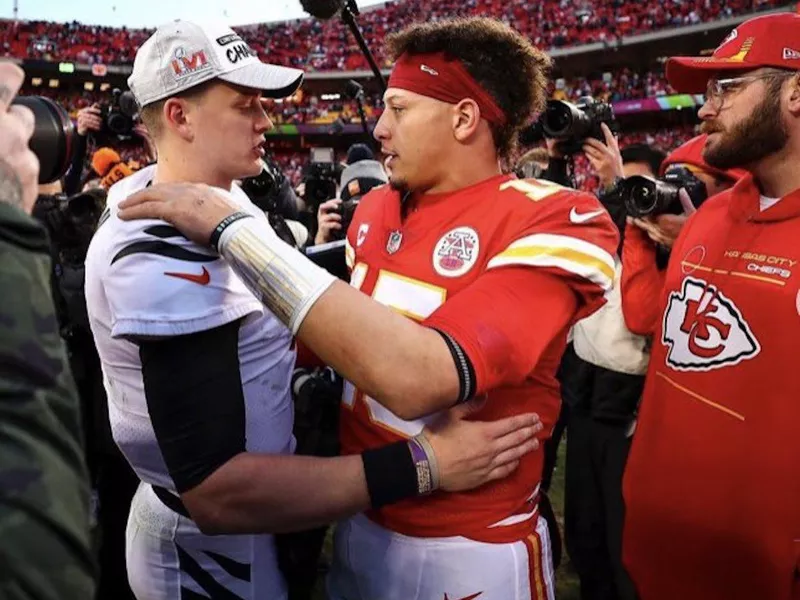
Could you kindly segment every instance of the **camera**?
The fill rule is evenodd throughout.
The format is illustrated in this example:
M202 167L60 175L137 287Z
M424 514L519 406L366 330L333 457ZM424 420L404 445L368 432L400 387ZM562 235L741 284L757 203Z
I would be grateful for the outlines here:
M334 239L344 239L351 223L356 210L360 201L360 196L355 197L347 200L343 200L337 208L337 212L341 217L341 230L331 232Z
M282 214L279 197L285 181L285 177L280 167L268 154L262 161L262 171L258 175L242 179L239 185L254 205L264 212L271 226L281 240L292 246L297 246L295 238L286 222L287 215Z
M104 209L105 193L101 190L92 190L67 198L64 194L39 196L33 209L32 215L44 225L54 247L58 249L62 261L69 263L82 263L98 222Z
M240 186L252 202L261 210L268 213L275 211L277 204L277 195L285 177L280 168L273 160L265 156L261 173L255 176L249 177L241 180Z
M101 107L101 116L103 127L101 134L113 136L123 139L130 137L133 133L133 129L138 113L138 107L132 92L128 91L123 92L116 87L112 92L112 99L110 104Z
M622 180L619 184L620 195L629 216L639 218L664 214L683 214L683 208L678 195L681 188L685 189L695 206L699 206L707 197L707 190L705 184L696 177L689 169L684 166L673 165L669 167L662 178L657 179L636 175Z
M311 161L306 170L304 179L305 183L305 195L304 199L308 205L316 206L336 196L337 190L337 170L334 160L334 152L332 148L311 148Z
M294 432L297 443L296 454L301 455L326 456L337 456L340 450L338 428L343 379L329 367L323 368L296 368L291 379L295 411Z
M63 177L71 164L75 147L75 129L67 111L51 99L39 96L23 96L15 99L12 104L24 106L33 112L35 122L34 131L29 144L32 151L40 162L39 184L51 183Z
M618 128L611 105L588 96L580 98L575 104L566 101L548 100L545 111L541 117L541 126L545 137L559 141L558 148L565 155L575 154L581 151L585 139L594 138L604 142L605 138L600 124L605 123L613 133L617 132Z

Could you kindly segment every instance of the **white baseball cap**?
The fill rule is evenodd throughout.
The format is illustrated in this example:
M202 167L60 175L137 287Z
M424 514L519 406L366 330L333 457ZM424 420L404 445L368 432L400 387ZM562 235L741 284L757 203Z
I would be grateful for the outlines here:
M128 84L140 107L175 95L214 78L227 82L259 90L267 97L281 98L292 95L303 82L303 70L264 63L260 61L257 55L240 36L228 27L217 25L202 26L185 20L176 20L160 27L138 49Z

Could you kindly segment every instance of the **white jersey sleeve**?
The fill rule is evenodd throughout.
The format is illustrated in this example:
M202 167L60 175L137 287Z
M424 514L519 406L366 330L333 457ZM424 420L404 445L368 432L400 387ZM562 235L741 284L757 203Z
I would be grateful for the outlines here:
M87 256L87 279L99 284L97 291L104 296L111 336L115 338L126 336L175 336L211 329L254 313L260 316L265 309L222 258L213 251L190 241L171 225L155 220L121 221L116 215L116 206L121 200L150 183L146 173L141 171L116 185L109 194L108 213L101 222ZM230 197L257 218L265 219L264 215L253 206L240 190L234 190Z

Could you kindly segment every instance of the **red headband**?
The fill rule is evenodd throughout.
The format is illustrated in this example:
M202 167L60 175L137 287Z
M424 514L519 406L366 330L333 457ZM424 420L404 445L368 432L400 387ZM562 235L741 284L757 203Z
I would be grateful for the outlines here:
M505 115L493 99L475 80L469 73L461 61L454 59L447 59L443 52L438 53L410 55L405 53L399 57L393 69L388 82L388 86L403 89L449 103L455 104L466 98L472 99L478 104L482 117L492 124L503 125L506 121Z

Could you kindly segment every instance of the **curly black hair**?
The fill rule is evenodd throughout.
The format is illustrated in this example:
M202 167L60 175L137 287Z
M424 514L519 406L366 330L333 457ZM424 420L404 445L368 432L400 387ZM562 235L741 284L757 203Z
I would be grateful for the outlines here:
M386 37L386 48L391 59L396 60L404 53L411 55L443 52L447 58L460 60L470 74L491 96L506 116L505 125L491 125L495 144L502 159L509 160L516 151L519 131L538 113L543 110L546 100L548 79L552 61L546 53L534 47L528 39L498 20L480 17L445 20L431 23L417 23Z

